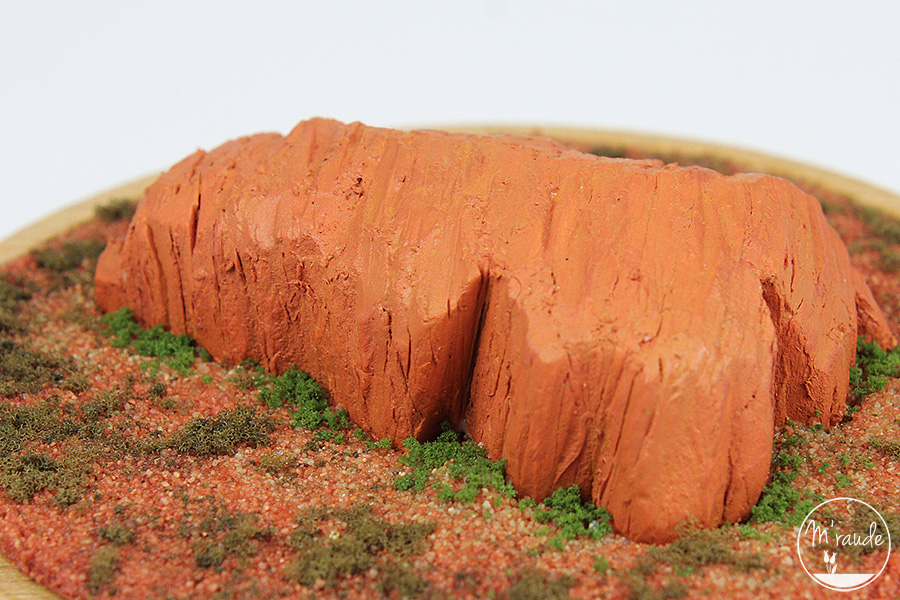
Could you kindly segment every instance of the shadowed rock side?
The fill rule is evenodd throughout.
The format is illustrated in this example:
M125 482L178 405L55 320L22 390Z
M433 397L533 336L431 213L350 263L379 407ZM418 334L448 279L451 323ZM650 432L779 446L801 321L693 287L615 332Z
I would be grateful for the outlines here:
M98 302L107 311L130 305L144 325L162 324L195 338L219 360L255 359L274 372L296 364L320 380L354 420L378 438L430 437L444 419L460 423L497 458L508 458L508 473L521 493L538 498L571 483L612 513L617 530L641 541L671 540L675 525L688 518L709 526L746 516L767 479L774 424L788 419L834 423L842 416L858 331L889 345L895 343L876 304L814 199L782 179L757 175L723 177L709 170L590 156L541 139L386 130L317 119L301 123L288 136L256 135L186 158L149 188L122 244L111 244L101 258L96 277Z

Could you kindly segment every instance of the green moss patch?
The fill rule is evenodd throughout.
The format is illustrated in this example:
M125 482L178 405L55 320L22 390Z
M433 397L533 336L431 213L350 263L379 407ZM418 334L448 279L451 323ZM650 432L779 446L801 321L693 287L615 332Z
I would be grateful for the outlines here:
M292 421L292 426L310 430L316 430L323 427L336 432L350 427L350 420L346 410L335 410L329 407L327 394L317 381L300 369L290 367L282 375L260 374L254 379L254 384L257 389L260 400L271 408L288 408Z
M515 497L515 491L512 485L505 480L505 460L494 461L488 460L486 450L471 440L461 441L459 435L444 422L442 432L433 442L421 442L411 437L403 441L407 452L399 458L400 462L410 468L412 471L395 479L394 484L395 489L421 491L430 485L442 500L471 502L475 499L482 488L491 488L508 497ZM452 485L436 479L431 471L446 466L447 473L454 481Z
M850 382L852 393L857 396L863 396L884 389L888 378L900 376L900 347L888 351L881 348L874 342L869 342L860 336L857 341L856 362L855 366L851 368L850 377Z
M128 307L124 307L117 311L104 315L103 320L107 329L107 334L112 338L110 344L117 347L131 347L140 355L157 359L144 365L153 375L159 368L159 361L168 365L182 375L193 374L193 365L196 357L205 358L209 354L203 349L198 347L190 337L184 334L175 335L165 330L161 324L144 330L135 320L133 311Z
M597 540L612 532L611 515L604 509L582 500L578 485L573 485L567 488L559 488L539 506L535 507L533 514L535 520L541 523L552 523L560 529L558 537L562 539L550 544L558 547L563 539L573 539L584 537Z

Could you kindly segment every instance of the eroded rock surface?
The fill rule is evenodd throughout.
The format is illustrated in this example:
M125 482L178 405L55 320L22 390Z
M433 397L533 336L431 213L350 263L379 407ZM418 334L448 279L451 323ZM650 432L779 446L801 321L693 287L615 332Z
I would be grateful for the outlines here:
M710 526L746 516L768 478L774 423L793 420L835 423L843 413L857 333L865 333L890 346L894 341L863 279L852 269L842 242L826 222L816 200L782 179L760 175L722 176L709 170L590 156L541 139L398 131L318 119L301 123L288 135L254 135L184 159L149 188L122 244L110 246L101 258L96 278L98 302L105 311L131 306L144 325L162 324L193 337L218 360L255 359L274 372L295 364L312 373L375 438L430 437L444 419L460 423L497 458L507 458L508 474L521 493L540 499L558 487L577 483L585 494L611 512L617 529L640 541L666 541L685 518Z

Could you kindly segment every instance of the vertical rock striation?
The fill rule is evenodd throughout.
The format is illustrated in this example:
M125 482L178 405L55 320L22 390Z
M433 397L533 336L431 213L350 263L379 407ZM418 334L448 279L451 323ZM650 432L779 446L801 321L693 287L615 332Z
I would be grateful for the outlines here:
M301 123L286 137L270 133L241 139L182 160L147 190L122 244L111 244L101 258L96 277L97 300L107 312L128 305L145 325L162 324L193 337L218 360L255 359L276 373L296 364L320 380L353 419L378 438L430 437L444 420L462 422L493 458L507 458L508 474L521 493L539 498L572 483L612 513L616 529L640 541L666 541L685 518L710 526L746 516L767 480L774 424L790 419L834 423L842 416L858 332L889 345L895 343L863 279L852 269L842 242L826 222L816 200L782 179L761 175L722 176L709 170L590 156L546 140L507 136L485 137L429 131L404 132L316 119Z

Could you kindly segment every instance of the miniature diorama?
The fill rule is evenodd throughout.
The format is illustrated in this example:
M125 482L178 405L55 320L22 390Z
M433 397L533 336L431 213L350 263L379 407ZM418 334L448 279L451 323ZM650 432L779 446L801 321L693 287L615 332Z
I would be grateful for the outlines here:
M783 597L817 586L790 558L798 549L795 531L825 498L857 497L883 516L863 549L815 547L822 572L887 569L864 590L874 596L895 594L900 571L888 561L890 532L900 541L900 410L894 377L900 376L900 218L814 181L747 171L740 163L710 155L670 155L632 146L610 147L584 137L393 130L312 118L285 134L258 134L190 155L133 197L98 203L94 217L6 263L0 283L0 555L61 598L218 598L239 597L406 598Z

